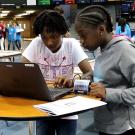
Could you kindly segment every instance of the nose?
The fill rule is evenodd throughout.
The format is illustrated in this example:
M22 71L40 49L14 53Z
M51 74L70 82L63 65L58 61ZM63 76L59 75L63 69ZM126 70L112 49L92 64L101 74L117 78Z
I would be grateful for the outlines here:
M49 38L46 42L46 44L49 48L50 47L53 45L53 41L50 39Z

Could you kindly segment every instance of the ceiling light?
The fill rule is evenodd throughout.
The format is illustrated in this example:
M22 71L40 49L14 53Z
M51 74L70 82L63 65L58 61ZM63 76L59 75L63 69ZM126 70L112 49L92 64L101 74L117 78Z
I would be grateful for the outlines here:
M0 12L8 14L10 11L2 11Z
M26 11L27 14L31 14L35 12L34 10L30 10Z
M18 16L19 16L19 17L27 15L26 13L22 13L22 14L15 15Z
M8 15L4 13L1 13L0 16L3 17Z

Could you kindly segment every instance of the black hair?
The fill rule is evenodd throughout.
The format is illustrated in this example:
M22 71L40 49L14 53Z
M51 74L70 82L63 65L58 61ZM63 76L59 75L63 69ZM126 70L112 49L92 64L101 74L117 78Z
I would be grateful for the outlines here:
M80 11L81 12L77 15L76 20L77 21L84 22L86 24L90 24L94 26L98 26L102 24L104 24L106 27L107 32L112 32L113 30L113 26L110 15L106 9L102 6L96 5L91 5L93 6L89 6Z
M48 33L61 33L59 34L63 35L68 31L68 27L66 23L64 18L59 13L52 10L45 10L39 14L36 18L33 25L33 30L36 36L40 34L43 34L44 30L45 31Z

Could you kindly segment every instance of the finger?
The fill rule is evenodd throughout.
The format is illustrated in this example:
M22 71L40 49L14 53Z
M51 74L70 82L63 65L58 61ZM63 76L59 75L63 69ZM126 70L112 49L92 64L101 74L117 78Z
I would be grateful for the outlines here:
M58 76L54 81L54 83L57 83L58 81Z
M57 85L61 87L64 81L64 77L63 79L62 77L58 79L58 81Z
M90 93L97 93L97 91L92 89L91 89Z
M97 94L95 93L91 93L90 91L89 95L92 96L97 96Z
M73 80L67 80L66 84L66 88L67 87L69 88L73 86Z
M93 82L89 85L92 87L97 86L99 84L94 82Z
M69 80L67 80L66 77L63 81L63 82L62 86L65 87L66 87L67 84Z
M97 85L93 86L90 85L90 89L97 89L99 87Z
M55 87L60 87L61 85L62 78L61 77L57 77L54 84Z
M57 77L54 82L54 86L57 87L58 83L59 77Z

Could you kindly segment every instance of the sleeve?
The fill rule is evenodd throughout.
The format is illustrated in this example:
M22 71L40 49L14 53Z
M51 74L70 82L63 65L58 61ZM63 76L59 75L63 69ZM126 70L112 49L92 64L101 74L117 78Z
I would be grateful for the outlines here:
M73 64L76 65L77 65L82 61L86 59L88 59L88 57L85 53L83 49L80 45L80 42L78 40L74 39L72 39L72 43L73 47L72 49L73 59Z
M31 62L35 62L36 64L37 52L36 54L37 50L37 43L38 45L37 39L33 39L32 41L24 51L22 55L24 57L30 61Z
M129 47L125 47L119 48L122 49L122 52L120 56L119 63L118 61L118 66L122 75L127 81L127 87L129 88L123 89L118 89L110 88L106 88L106 102L123 103L121 104L131 105L135 105L135 48L134 48L130 45L127 46ZM121 48L125 48L123 49Z

